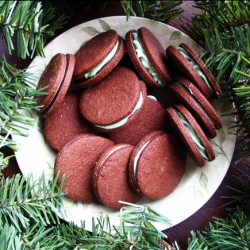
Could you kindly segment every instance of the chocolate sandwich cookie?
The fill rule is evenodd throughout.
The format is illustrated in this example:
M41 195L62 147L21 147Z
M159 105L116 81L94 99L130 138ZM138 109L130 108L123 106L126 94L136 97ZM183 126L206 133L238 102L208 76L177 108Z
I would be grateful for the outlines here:
M86 134L82 134L75 137L64 146L58 153L56 157L55 164L55 169L56 173L59 172L59 183L64 175L66 175L66 179L63 188L63 190L68 198L78 201L85 202L93 202L97 201L93 188L92 183L92 176L95 165L104 151L115 144L110 140L96 135Z
M102 204L112 209L118 210L125 205L118 201L123 201L131 203L135 203L139 201L142 195L137 194L130 186L128 176L128 166L131 154L134 148L134 146L127 144L117 144L104 152L96 164L93 173L93 185L96 196Z
M169 60L176 70L182 74L197 86L197 87L205 96L209 101L219 98L222 94L221 89L214 76L208 69L205 65L204 61L200 58L199 54L194 51L191 47L184 43L182 43L177 47L171 45L166 48L166 53Z
M159 41L153 33L145 27L141 27L140 29L136 30L132 30L126 33L125 38L126 48L131 59L135 67L145 82L154 87L161 87L165 86L172 81L172 71L165 53L164 49Z
M181 180L186 168L186 152L181 140L174 135L165 133L162 131L154 131L149 134L141 139L141 140L135 147L132 153L129 165L129 178L131 187L140 194L152 200L160 199L172 193Z
M146 98L146 87L144 82L138 78L136 74L130 69L123 67L116 67L113 71L98 83L98 84L91 86L82 93L80 101L80 109L83 116L97 128L100 130L108 133L112 131L118 130L127 126L133 121L135 120L140 113Z
M74 70L73 77L77 86L83 88L93 85L99 81L109 73L111 72L121 59L125 51L125 47L123 38L114 30L109 30L95 36L84 44L75 54L76 62Z
M53 113L61 103L66 94L71 82L75 63L75 59L74 55L70 54L65 54L59 53L54 55L45 69L40 78L38 82L37 89L44 89L47 93L47 95L42 95L37 98L37 105L41 107L38 113L43 117L47 117Z
M80 94L76 92L68 92L63 100L61 104L53 114L47 118L44 119L44 125L43 123L44 133L46 138L51 147L58 151L69 141L74 137L79 134L86 133L91 133L100 134L81 114L79 106Z
M215 160L215 155L212 147L210 142L204 133L202 129L193 116L182 104L177 104L172 107L168 107L166 110L170 121L184 143L187 149L191 156L194 160L197 165L201 167L205 165L205 160L210 161Z
M222 122L215 109L207 99L197 87L191 82L187 78L180 76L176 76L176 79L169 87L172 94L178 101L184 104L187 109L191 112L198 122L207 136L210 138L214 138L217 134L217 130L222 128Z
M127 143L135 146L142 138L151 132L155 130L160 130L169 131L169 124L166 113L165 108L158 102L154 96L148 96L145 101L142 110L136 120L129 125L123 129L117 131L109 133L109 138L116 143Z

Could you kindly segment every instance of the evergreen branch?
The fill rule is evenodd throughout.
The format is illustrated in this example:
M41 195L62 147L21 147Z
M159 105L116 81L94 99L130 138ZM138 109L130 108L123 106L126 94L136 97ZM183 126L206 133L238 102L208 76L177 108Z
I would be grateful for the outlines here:
M43 11L41 2L33 1L1 1L0 8L1 17L0 20L0 32L1 36L5 39L10 54L16 48L13 41L16 34L17 39L17 52L18 56L25 59L27 56L32 57L37 54L44 57L43 49L46 39L54 35L55 30L59 29L66 20L66 16L63 14L55 18L56 11L52 8L48 8L47 10ZM50 22L53 25L49 25Z
M161 242L163 238L167 238L167 236L161 232L158 232L154 226L150 221L162 223L169 225L171 225L170 220L166 218L153 209L149 206L143 206L135 205L131 206L133 204L124 203L130 206L124 206L120 211L120 216L122 220L122 223L128 223L132 225L132 230L130 234L131 239L132 243L136 238L137 240L135 245L136 247L139 243L145 246L145 242L150 242L154 247L158 247ZM140 235L145 235L145 237L141 237Z
M147 3L147 5L145 13L145 17L162 22L167 23L180 16L183 12L184 11L180 8L176 8L184 2L181 0L177 1L153 1L156 3Z
M12 66L4 58L0 63L0 130L0 147L7 146L16 151L16 143L9 137L14 134L27 135L27 127L23 124L32 124L34 120L31 115L28 111L30 109L38 110L39 109L36 105L35 97L46 93L39 91L35 90L34 82L35 80L33 76L29 73L24 70L18 70ZM22 110L26 110L26 112L19 112Z
M231 29L231 27L239 27L243 25L248 24L249 26L250 20L250 1L199 1L195 0L195 7L201 11L193 16L191 21L192 25L189 24L183 25L183 28L190 37L197 41L202 43L204 37L202 29L209 31L215 28L219 30L219 32L227 31Z
M62 205L62 196L63 198L62 185L57 188L57 183L58 175L51 182L47 182L44 175L36 182L32 181L32 176L25 178L18 174L11 178L6 178L2 177L0 180L0 195L1 199L0 208L0 219L3 224L12 225L20 232L24 230L34 222L47 226L52 223L59 223L59 217L64 217L64 211Z
M0 178L1 176L2 170L6 168L8 165L11 158L15 156L13 155L5 157L5 156L1 151L0 153Z
M249 80L246 86L243 86L235 88L233 90L235 94L235 98L234 98L236 106L238 113L241 118L240 119L237 123L238 133L238 138L243 138L244 142L242 143L240 148L236 151L234 155L236 159L236 163L237 163L241 161L250 156L250 142L248 138L250 138L250 122L249 124L250 116L250 106L249 102L250 92L250 77Z
M192 237L189 241L189 246L188 250L199 249L205 249L214 250L221 249L236 250L234 249L248 250L250 247L250 220L249 213L244 213L240 207L237 207L230 217L225 219L221 218L214 218L214 222L209 224L209 227L206 232L201 233L197 231L197 234L192 233ZM202 248L199 247L202 246Z
M250 31L249 27L243 26L233 29L232 27L230 30L230 36L227 31L220 33L217 28L209 30L203 29L204 42L203 46L205 51L202 55L203 58L205 58L207 66L213 71L217 79L223 78L230 82L231 85L234 85L242 79L241 75L236 73L236 69L240 71L245 72L249 71L249 64L244 60L242 58L250 56L250 48L249 44L250 40Z
M80 226L78 226L73 223L62 223L58 222L47 227L45 223L42 222L40 215L36 218L32 216L28 224L21 228L21 232L15 225L15 223L10 226L2 219L0 223L0 243L4 241L4 246L16 246L12 249L18 250L33 249L43 249L45 248L49 250L64 249L99 249L97 250L113 249L117 250L122 249L130 249L137 250L142 249L147 250L158 250L162 249L163 239L166 236L154 228L150 222L151 220L162 221L167 221L167 219L163 217L155 211L151 209L147 206L143 207L135 206L131 204L126 213L121 212L121 222L118 228L111 226L108 216L101 216L93 221L92 233L90 233L84 228L84 223ZM134 218L129 226L125 224L123 216L126 216L126 221L129 216L128 211L132 213L132 217L137 218L138 225L133 224ZM138 226L139 224L144 224L143 231ZM21 179L17 179L13 182L19 181Z
M174 19L179 16L180 16L183 11L181 8L175 8L179 5L184 1L137 1L128 0L124 1L120 1L124 11L126 14L128 20L130 16L134 16L138 15L144 17L151 18L151 19L163 22L168 22Z
M182 4L183 0L174 1L170 1L162 0L164 1L152 0L145 1L137 0L139 1L127 0L119 0L121 6L128 20L132 16L137 16L146 17L155 20L163 22L168 22L172 20L181 15L183 11L181 8L177 8L178 5ZM61 5L67 5L67 3L70 3L68 9L70 8L71 12L75 9L81 9L86 12L90 12L97 2L100 2L96 0L90 1L84 0L78 1L74 4L67 0L64 1L47 1L53 6L57 6L57 2L59 2L61 7ZM104 9L110 1L106 0L107 1L102 1L101 6ZM64 10L65 12L65 7Z

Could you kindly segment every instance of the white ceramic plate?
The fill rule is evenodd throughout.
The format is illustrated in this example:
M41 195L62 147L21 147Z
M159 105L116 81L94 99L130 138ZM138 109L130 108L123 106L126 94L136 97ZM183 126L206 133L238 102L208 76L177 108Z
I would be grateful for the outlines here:
M186 171L180 183L173 193L163 199L156 201L150 201L143 198L138 204L149 204L158 211L171 220L173 226L183 221L194 213L205 204L214 193L222 181L228 169L233 154L235 142L235 136L229 132L228 127L232 121L231 117L226 116L222 117L223 127L218 133L217 137L211 141L216 155L216 159L202 168L196 166L188 155ZM197 51L199 48L196 43L183 33L165 24L155 21L142 18L131 17L130 21L126 21L126 16L119 17L115 16L90 21L79 25L67 31L55 39L45 47L45 58L37 57L33 60L28 71L31 71L38 79L53 55L59 52L64 53L75 53L83 43L91 38L98 33L111 28L116 30L123 38L128 30L137 29L143 26L148 28L154 33L165 48L170 44L176 46L183 42L187 43ZM19 143L19 149L16 153L16 157L20 168L25 177L32 172L34 179L37 179L44 171L48 179L52 178L54 161L56 155L46 142L41 131L41 119L33 112L36 122L35 126L30 128L30 132L28 137L15 136L15 140ZM119 225L119 219L118 212L114 212L101 205L76 203L65 198L64 203L67 209L67 216L66 220L75 222L80 225L80 221L85 221L86 229L91 231L92 225L92 217L98 217L103 213L108 214L112 225ZM222 98L212 104L220 115L226 107ZM163 98L166 93L164 89L157 89L155 93ZM159 225L159 230L163 230L168 227L165 225Z

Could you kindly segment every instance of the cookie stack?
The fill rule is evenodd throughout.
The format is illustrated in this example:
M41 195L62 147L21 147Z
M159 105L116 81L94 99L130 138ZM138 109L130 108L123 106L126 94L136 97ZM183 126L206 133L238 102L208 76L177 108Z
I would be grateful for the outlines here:
M116 31L111 30L98 34L84 44L74 55L70 54L66 55L59 53L55 55L45 69L36 88L45 90L47 94L38 98L37 103L41 108L39 113L43 118L45 136L49 144L56 151L55 170L60 175L59 182L65 174L66 179L63 189L67 197L74 200L84 202L100 202L111 209L118 210L124 205L121 201L136 203L143 197L153 200L161 199L172 193L180 182L185 172L187 152L191 155L195 163L200 167L204 165L206 160L211 161L216 157L208 138L214 138L222 125L221 120L211 104L212 100L221 96L221 91L218 84L194 51L185 44L181 44L177 49L171 45L167 48L163 48L155 35L144 26L137 30L130 30L123 39ZM165 100L170 94L173 100L172 104L165 105ZM154 94L156 89L161 90L161 101ZM77 87L71 89L72 84Z

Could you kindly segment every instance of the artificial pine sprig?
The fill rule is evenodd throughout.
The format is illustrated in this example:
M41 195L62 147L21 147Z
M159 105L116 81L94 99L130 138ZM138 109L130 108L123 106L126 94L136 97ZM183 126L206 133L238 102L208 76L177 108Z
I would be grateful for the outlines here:
M250 156L250 105L249 101L250 95L250 75L249 77L249 81L244 85L234 88L233 89L235 95L234 96L234 101L236 105L237 109L237 112L241 118L239 122L237 123L238 135L239 140L245 141L244 142L240 148L236 151L234 155L236 159L236 163L240 162L241 160L245 159Z
M155 0L143 1L139 0L135 1L131 0L119 0L120 3L128 20L132 16L138 16L150 18L159 21L164 22L168 22L172 20L181 15L183 11L181 8L176 8L184 1L180 0L176 1L162 0L163 1ZM95 4L100 1L95 0L91 1L85 0L75 2L75 4L70 3L71 11L75 8L79 9L79 8L86 12L90 12ZM101 7L104 9L110 1L106 0L101 2ZM65 4L71 1L66 0L64 1L60 1L60 5L64 3ZM55 2L54 6L57 5L56 1L50 1L53 7L53 2Z
M132 16L136 16L138 15L144 17L151 18L151 19L163 22L168 22L174 19L180 15L184 11L180 8L175 8L179 5L184 1L157 1L159 0L151 1L136 1L128 0L124 1L120 0L121 4L125 13L126 13L127 18L128 20L132 14Z
M239 27L242 25L249 24L250 20L250 1L202 1L194 0L195 6L199 11L192 17L192 21L190 24L186 23L183 28L188 34L188 35L203 47L204 43L204 37L203 30L209 31L212 29L217 28L220 32L229 31L233 27Z
M5 39L10 55L14 49L17 49L18 56L22 58L26 58L27 56L32 57L35 55L45 56L43 50L46 39L53 36L55 31L60 28L66 20L66 16L63 14L59 16L55 16L56 11L52 7L47 9L45 12L42 8L42 3L37 1L0 1L0 11L1 15L0 22L0 35ZM16 35L17 41L17 46L14 45L14 35ZM53 25L48 25L51 23Z
M59 187L57 184L58 175L56 175L52 181L47 181L44 174L40 177L38 181L34 182L31 175L26 178L19 174L18 174L11 178L0 177L0 195L1 199L0 204L0 220L3 225L12 225L16 228L18 232L24 232L28 226L32 225L35 222L45 226L56 223L59 223L59 218L65 216L65 212L62 203L62 198L64 195L62 188L63 182Z
M212 250L223 249L232 250L239 249L246 250L250 249L250 181L250 176L245 176L243 180L242 177L236 176L239 184L239 188L237 189L229 187L234 191L235 195L228 197L229 196L224 196L221 198L229 200L225 204L229 212L228 217L222 218L214 217L212 223L209 223L208 227L202 232L195 232L191 231L191 238L188 239L188 246L187 250Z
M150 2L155 2L150 4L148 0L147 5L146 7L145 5L145 12L144 16L148 18L162 22L167 23L174 19L178 17L182 14L183 10L180 8L177 7L183 3L183 1L181 0L177 1L152 1Z
M17 150L16 143L11 139L11 135L16 134L24 136L28 136L28 129L26 125L31 124L35 121L28 110L32 109L37 110L40 108L36 105L35 97L46 94L40 90L36 90L34 85L35 79L33 75L24 70L19 70L14 67L8 63L4 57L0 63L0 148L7 146L14 150ZM0 164L0 168L4 165ZM3 161L2 155L0 157ZM22 109L25 112L21 112Z
M23 178L19 175L14 179L8 179L6 188L2 188L6 194L2 197L13 195L12 201L7 201L5 207L11 206L10 210L14 210L14 203L21 208L15 212L17 213L2 211L4 207L0 207L1 214L0 227L0 245L6 247L3 249L13 249L17 250L34 249L46 249L50 250L73 249L96 249L100 250L113 249L117 250L130 249L137 250L142 249L147 250L155 250L168 249L163 247L163 239L167 237L152 225L152 221L157 222L169 223L168 219L155 211L148 206L139 206L131 204L121 212L120 222L120 226L116 227L111 224L107 215L102 215L98 218L93 218L92 234L85 230L84 221L80 227L71 222L65 223L61 221L52 222L50 226L44 220L42 216L54 216L54 221L58 219L57 215L62 216L60 208L62 195L60 187L57 191L54 184L57 178L49 186L52 190L45 189L44 182L44 177L37 182L40 183L36 189L42 193L38 193L31 190L30 179L27 179L27 184L24 184ZM58 205L54 207L48 201L52 200ZM58 208L58 213L54 215L51 214ZM9 195L5 192L8 188L11 192ZM17 183L21 181L21 188ZM25 213L21 210L26 207ZM44 197L40 194L44 193ZM31 200L32 196L32 202L28 202Z
M199 249L206 250L204 249L211 250L225 249L230 250L250 250L250 218L249 214L242 211L241 207L237 207L233 213L229 217L225 219L221 218L214 218L214 222L209 224L209 228L203 233L198 232L196 233L192 232L192 237L189 241L189 245L188 250L195 250Z
M229 31L225 31L221 32L216 28L208 30L203 30L204 37L205 41L204 45L205 53L201 54L206 59L206 63L210 70L216 74L217 79L223 78L227 80L231 86L234 86L242 80L243 75L237 74L237 70L243 72L249 72L249 65L246 60L243 60L244 57L249 57L250 53L250 30L249 26L242 26L235 28L231 27Z
M130 206L124 206L120 211L121 224L128 223L131 225L129 234L130 242L136 242L132 245L135 247L136 245L137 247L146 246L145 242L149 242L151 247L157 247L161 246L164 238L167 238L167 236L161 232L157 231L155 227L150 221L161 223L163 223L167 225L171 225L171 221L167 218L159 213L155 210L149 206L145 206L133 205L129 203L124 203Z

